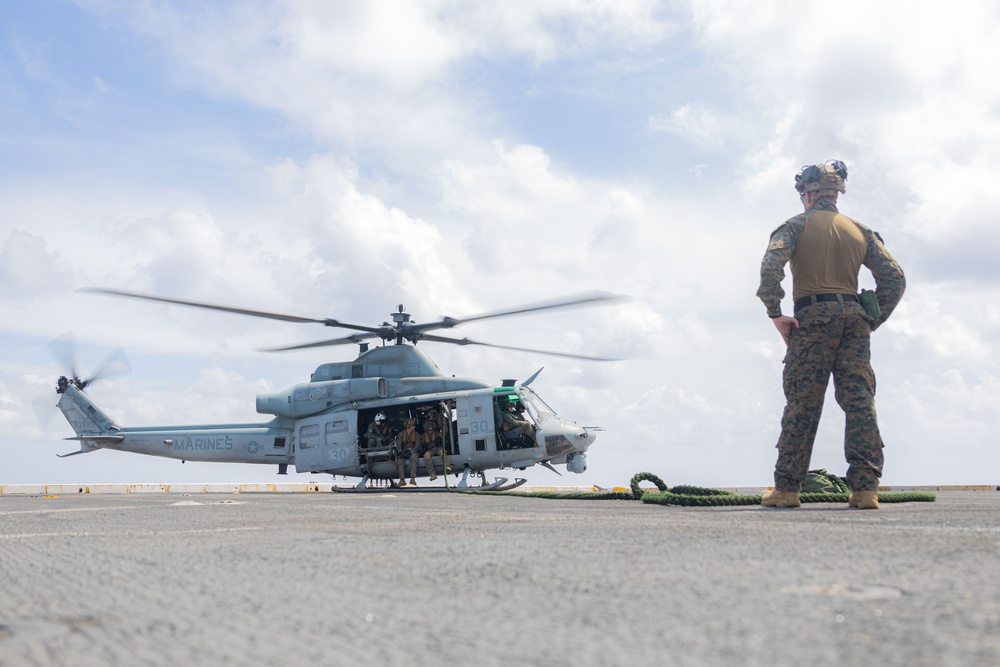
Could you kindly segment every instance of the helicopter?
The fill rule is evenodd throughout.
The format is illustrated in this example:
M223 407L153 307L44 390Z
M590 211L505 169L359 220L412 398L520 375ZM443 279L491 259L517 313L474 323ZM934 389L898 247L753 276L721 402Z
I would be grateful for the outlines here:
M522 382L502 380L500 386L479 380L445 375L417 343L426 342L484 346L595 361L614 361L618 359L499 345L437 335L430 332L477 321L559 308L603 305L627 299L621 295L598 291L461 318L443 317L437 321L417 324L401 304L382 325L364 325L329 318L319 319L184 300L115 289L80 288L84 292L173 304L295 323L312 323L356 332L337 338L263 350L278 352L358 343L360 353L353 361L321 363L307 382L256 396L256 412L273 417L265 423L127 427L117 424L84 391L92 380L81 380L74 370L57 380L58 407L77 435L66 439L79 442L80 449L60 458L106 449L191 461L274 465L281 476L293 465L296 472L360 478L354 490L369 490L369 482L394 488L405 486L404 475L408 468L410 481L445 474L463 475L456 488L468 488L470 475L481 477L481 489L507 489L525 483L523 477L508 485L504 476L491 483L486 478L487 470L522 470L538 464L559 474L556 464L577 475L587 470L586 453L602 429L560 417L530 386L543 369ZM407 459L398 435L388 438L368 438L377 423L380 431L399 435L412 419L430 451ZM370 339L381 339L382 345L369 349Z

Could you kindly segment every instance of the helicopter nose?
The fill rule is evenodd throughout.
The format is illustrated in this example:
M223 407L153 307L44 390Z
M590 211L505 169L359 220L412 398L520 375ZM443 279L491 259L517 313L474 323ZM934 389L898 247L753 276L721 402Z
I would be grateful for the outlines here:
M570 441L578 451L585 451L597 439L596 431L600 429L593 427L582 427L574 424L568 431L567 436Z
M596 438L593 427L584 427L574 422L559 420L558 424L549 423L547 428L539 431L539 442L544 442L547 455L553 457L585 453Z

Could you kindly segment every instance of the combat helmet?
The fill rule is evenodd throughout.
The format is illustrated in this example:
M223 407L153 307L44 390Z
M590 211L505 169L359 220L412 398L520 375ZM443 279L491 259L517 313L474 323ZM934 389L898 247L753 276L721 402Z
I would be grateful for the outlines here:
M820 191L836 191L846 194L847 167L841 160L831 160L821 164L803 166L795 177L795 189L801 194L805 194Z

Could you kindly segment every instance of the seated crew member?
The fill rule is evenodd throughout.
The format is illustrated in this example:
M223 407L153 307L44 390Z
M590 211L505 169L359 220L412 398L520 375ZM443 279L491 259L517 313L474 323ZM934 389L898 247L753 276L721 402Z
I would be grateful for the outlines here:
M444 473L447 474L451 472L445 454L441 445L439 416L437 411L433 409L427 413L426 418L423 424L423 440L422 453L431 481L435 480L437 476L431 461L432 456L442 456L444 465Z
M415 475L419 458L418 452L420 440L420 435L415 431L416 419L407 418L403 420L404 427L398 436L399 451L396 458L397 471L399 475L398 486L402 487L406 486L405 476L404 459L410 459L410 484L416 485Z
M387 447L391 445L395 439L395 435L388 423L384 414L378 413L373 421L369 426L366 432L367 447L370 449Z
M502 428L505 434L514 437L524 436L531 443L530 446L535 446L534 429L531 423L524 419L521 413L517 408L515 403L509 402L506 408L502 413Z

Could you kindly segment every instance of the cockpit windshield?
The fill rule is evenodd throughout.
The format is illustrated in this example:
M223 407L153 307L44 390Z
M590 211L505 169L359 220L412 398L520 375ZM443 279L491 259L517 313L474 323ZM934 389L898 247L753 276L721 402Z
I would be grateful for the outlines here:
M550 407L536 394L530 388L520 387L517 392L533 420L537 424L541 424L556 416L555 411Z

